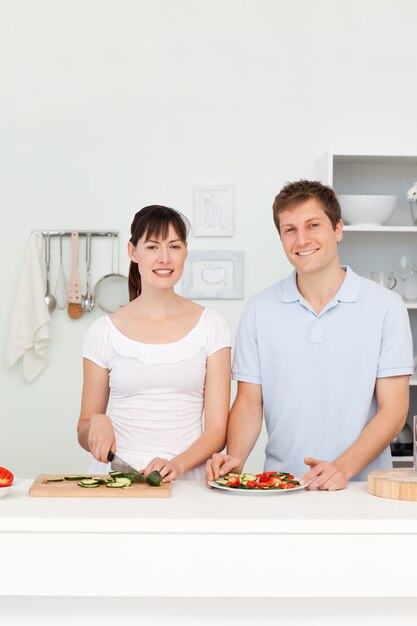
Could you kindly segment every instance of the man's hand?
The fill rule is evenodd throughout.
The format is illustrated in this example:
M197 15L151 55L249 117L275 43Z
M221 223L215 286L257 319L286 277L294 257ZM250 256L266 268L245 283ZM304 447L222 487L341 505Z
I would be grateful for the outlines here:
M310 485L306 488L309 490L313 490L317 489L322 490L339 490L347 487L347 480L337 465L331 462L318 460L311 457L308 457L304 459L305 464L310 466L310 470L299 480L302 485L312 481Z
M212 458L207 460L206 465L206 481L213 481L230 472L240 473L242 466L241 461L236 457L225 454L215 453Z

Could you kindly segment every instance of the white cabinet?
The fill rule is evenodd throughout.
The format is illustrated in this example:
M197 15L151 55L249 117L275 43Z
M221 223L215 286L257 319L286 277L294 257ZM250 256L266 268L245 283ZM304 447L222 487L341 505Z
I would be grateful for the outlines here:
M344 238L340 245L340 254L342 262L351 265L353 269L362 275L369 277L371 271L381 271L388 272L393 270L393 255L398 252L409 252L417 257L417 226L413 225L406 192L417 178L417 156L391 155L360 155L332 153L328 152L319 161L318 176L324 183L332 186L337 194L392 194L397 196L398 200L394 213L383 226L367 228L356 226L344 226ZM406 303L409 309L417 309L417 303Z
M395 253L410 253L417 263L417 227L413 225L407 197L407 191L417 179L417 155L377 155L327 152L318 160L318 178L324 183L333 187L337 195L344 194L379 194L396 195L398 199L396 208L389 220L382 227L362 228L358 226L344 226L344 239L340 245L340 256L342 264L348 264L356 272L369 278L372 271L393 272L393 257ZM414 345L417 353L417 302L405 302L409 313ZM410 409L408 421L417 413L417 378L412 377L410 381ZM395 290L400 291L400 280Z

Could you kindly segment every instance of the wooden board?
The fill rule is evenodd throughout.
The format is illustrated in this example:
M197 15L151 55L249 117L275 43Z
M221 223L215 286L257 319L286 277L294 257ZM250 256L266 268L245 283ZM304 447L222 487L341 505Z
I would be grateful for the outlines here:
M90 498L163 498L170 497L171 493L171 488L170 483L164 483L158 487L152 487L146 484L141 484L133 483L129 488L108 488L104 485L94 488L82 488L74 481L53 482L51 483L47 482L48 479L62 478L62 475L50 474L38 475L29 490L29 496L42 497L67 497Z
M378 470L369 472L368 477L368 492L376 496L393 499L417 501L417 472L412 468L392 468L384 470Z

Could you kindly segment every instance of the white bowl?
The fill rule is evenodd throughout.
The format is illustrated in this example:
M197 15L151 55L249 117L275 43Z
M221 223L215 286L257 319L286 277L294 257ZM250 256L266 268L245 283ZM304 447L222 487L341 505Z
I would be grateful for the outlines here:
M392 214L395 208L397 201L397 196L393 195L340 195L338 196L341 207L343 221L351 225L372 226L378 226L383 224Z
M13 487L11 484L10 486L4 487L0 487L0 498L7 495L12 489Z

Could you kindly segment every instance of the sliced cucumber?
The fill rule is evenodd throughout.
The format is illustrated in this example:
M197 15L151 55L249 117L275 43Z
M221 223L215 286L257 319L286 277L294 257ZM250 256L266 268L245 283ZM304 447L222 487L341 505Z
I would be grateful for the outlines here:
M54 479L47 479L48 484L49 483L62 482L65 480L62 478L56 478Z
M100 483L98 479L92 478L87 478L89 479L84 479L79 482L78 484L82 486L88 486L86 487L93 486L98 486Z
M249 481L255 481L257 480L257 476L249 473L245 473L241 475L241 480L246 482Z
M112 478L120 477L124 477L124 476L123 472L117 471L110 471L109 474Z
M128 487L132 484L131 480L125 477L117 477L114 481L108 482L105 487L114 488L123 488Z
M221 479L219 479L215 481L218 484L223 486L227 484L228 480L223 478Z
M88 484L85 482L79 482L78 485L79 486L83 488L97 488L99 487L99 483L95 482L90 483L92 484Z
M64 476L64 480L69 481L79 481L89 479L91 479L91 476L77 475L75 476Z

